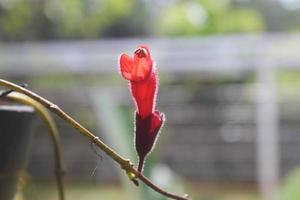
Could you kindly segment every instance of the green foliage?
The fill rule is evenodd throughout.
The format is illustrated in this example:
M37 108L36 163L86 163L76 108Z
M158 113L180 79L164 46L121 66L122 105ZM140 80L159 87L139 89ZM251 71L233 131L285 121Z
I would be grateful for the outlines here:
M300 198L300 189L299 191L300 183L300 168L297 168L289 174L286 179L283 186L282 191L282 195L280 199L285 200L299 200Z
M246 8L238 8L233 6L230 0L222 0L218 1L208 0L199 0L197 1L179 1L175 4L169 6L163 16L160 25L160 30L163 35L197 35L221 33L252 32L258 32L264 30L264 24L262 18L255 10Z
M258 32L263 30L264 29L264 25L261 19L256 11L249 9L240 9L226 13L226 15L223 15L221 21L218 22L217 31L221 33L238 32Z
M26 31L28 26L29 26L33 16L33 13L30 12L30 6L24 1L19 1L14 4L13 7L7 7L7 10L0 12L0 22L1 32L3 37L8 39L13 38L18 38L22 37L22 33Z
M295 95L296 93L297 95L300 88L300 75L299 70L288 70L284 69L286 70L278 70L278 77L277 75L278 86L281 88L287 88L290 90L295 91Z
M202 29L206 26L206 17L207 13L206 12L200 4L198 4L187 2L189 3L186 3L176 4L168 8L168 10L163 14L161 22L160 27L162 34L169 35L194 35L196 34Z
M156 1L124 0L60 0L0 0L0 40L36 40L55 39L96 38L106 36L134 36L149 35L156 33L169 36L186 35L200 35L222 33L258 32L265 29L265 24L260 14L254 8L237 6L232 0L192 0L188 1L178 0L170 1L163 3Z
M119 20L129 15L134 4L135 0L84 0L47 0L43 1L31 0L6 0L0 1L0 39L11 40L40 39L67 38L91 38L100 36L105 29Z
M117 20L129 14L133 2L130 0L123 1L115 0L106 1L92 0L87 1L77 0L56 0L54 1L48 1L46 8L48 11L48 15L53 21L56 27L58 34L64 37L86 37L90 38L99 36L105 27L106 27L113 23Z

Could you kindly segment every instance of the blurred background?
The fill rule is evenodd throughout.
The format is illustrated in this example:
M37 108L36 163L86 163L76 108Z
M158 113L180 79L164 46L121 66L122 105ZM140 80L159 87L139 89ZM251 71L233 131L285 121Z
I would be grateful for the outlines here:
M130 54L140 44L146 44L150 46L159 71L160 83L157 106L159 110L165 113L167 120L163 128L155 150L149 158L145 172L154 182L179 194L188 193L196 200L300 200L300 154L300 106L300 0L294 0L151 0L0 0L0 73L2 78L18 83L27 83L29 88L60 106L128 159L136 160L133 144L133 117L134 107L125 81L118 74L118 56L123 52ZM165 199L145 188L136 189L117 165L100 150L101 159L96 155L90 143L61 120L55 117L62 139L64 157L67 171L65 177L67 199ZM52 148L45 124L40 119L36 126L27 174L22 183L23 199L57 199Z

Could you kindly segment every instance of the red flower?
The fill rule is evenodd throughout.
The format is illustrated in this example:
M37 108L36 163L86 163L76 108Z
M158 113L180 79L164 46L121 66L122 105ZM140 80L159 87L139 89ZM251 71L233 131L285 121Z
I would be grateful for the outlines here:
M157 136L162 125L164 120L163 114L158 111L155 111L155 105L158 86L158 81L157 72L152 59L149 48L143 45L137 48L134 52L133 58L125 54L121 54L119 62L120 66L120 71L123 78L130 81L129 84L131 92L136 108L135 148L136 148L139 158L139 163L138 170L141 172L143 168L143 164L145 159L149 152L153 149Z

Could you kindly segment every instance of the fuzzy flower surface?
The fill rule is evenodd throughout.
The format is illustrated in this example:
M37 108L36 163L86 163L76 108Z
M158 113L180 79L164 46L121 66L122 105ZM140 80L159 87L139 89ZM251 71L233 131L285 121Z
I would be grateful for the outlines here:
M125 79L129 81L129 86L130 90L135 106L136 110L135 117L135 147L139 158L138 171L142 172L146 156L151 152L155 145L155 142L164 121L164 115L160 112L155 109L158 87L158 75L156 67L151 55L149 48L145 45L140 45L134 52L132 57L124 53L120 55L119 61L119 65L121 76Z

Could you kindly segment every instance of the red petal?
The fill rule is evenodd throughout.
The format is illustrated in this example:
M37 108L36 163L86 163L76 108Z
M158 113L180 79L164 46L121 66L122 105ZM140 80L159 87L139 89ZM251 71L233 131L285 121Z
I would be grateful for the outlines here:
M121 54L120 59L119 57L119 62L121 74L126 80L130 80L132 79L132 75L131 72L134 65L133 59L129 56L125 54Z
M141 46L136 50L134 54L134 58L132 58L126 54L122 54L120 57L119 62L121 74L124 78L131 81L140 82L146 80L149 76L152 70L152 61L150 53L148 47Z
M151 134L155 133L153 134L157 134L157 133L159 130L161 126L165 119L164 120L164 115L158 111L156 111L153 113L151 125L149 133Z
M140 82L130 82L131 91L134 101L135 101L136 109L139 115L143 118L147 117L148 116L154 112L156 100L156 95L158 87L158 83L157 76L156 72L152 72L149 78L144 82L138 83Z
M138 77L142 77L144 81L147 77L148 77L152 70L152 61L147 58L136 58L135 56L134 61L134 62L136 66L136 74Z

